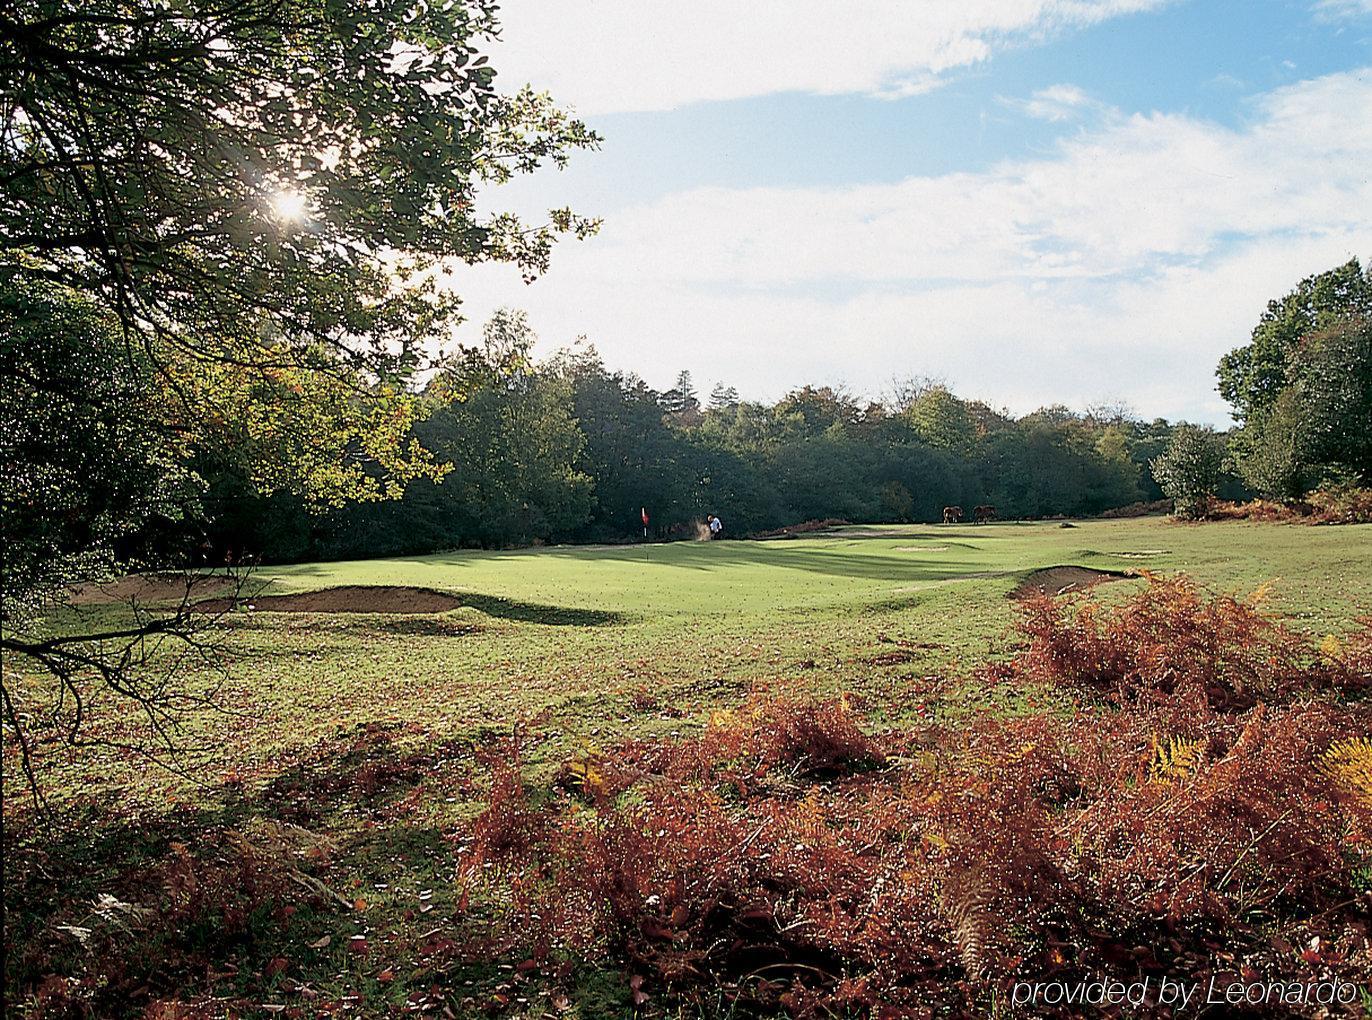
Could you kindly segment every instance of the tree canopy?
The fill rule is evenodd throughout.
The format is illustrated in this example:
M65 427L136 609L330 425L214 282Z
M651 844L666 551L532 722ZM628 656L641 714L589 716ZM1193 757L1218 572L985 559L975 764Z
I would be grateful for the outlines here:
M1250 342L1223 355L1217 371L1220 393L1233 405L1235 417L1242 426L1230 443L1239 469L1249 484L1263 494L1282 499L1297 499L1315 485L1344 482L1367 484L1372 478L1368 420L1372 417L1372 347L1368 338L1372 314L1372 265L1364 270L1356 260L1303 280L1290 293L1271 301L1254 330Z
M31 324L61 304L66 322L102 339L60 376L71 400L110 400L143 408L150 431L175 438L175 450L199 463L237 460L241 477L261 493L289 490L318 505L396 496L414 479L440 477L445 467L420 446L412 427L421 411L409 384L459 316L459 300L444 276L455 262L511 261L529 278L545 269L557 235L588 233L596 224L560 208L540 224L476 210L479 190L598 142L591 130L527 88L501 91L483 49L499 35L496 3L474 0L436 5L348 0L19 0L0 9L0 277L7 316ZM64 348L74 337L25 327L25 339ZM118 376L126 383L117 393L86 381Z
M1308 277L1283 297L1271 300L1253 331L1249 342L1223 355L1217 370L1219 392L1233 406L1236 417L1242 424L1270 409L1289 380L1290 360L1303 337L1347 317L1372 318L1372 264L1365 273L1356 258L1334 269Z
M0 11L0 69L5 117L0 127L0 232L10 259L22 252L24 268L102 299L127 330L199 358L278 367L282 362L360 368L387 378L411 368L424 342L445 337L457 299L438 283L445 260L515 262L529 276L545 269L555 234L592 227L566 210L553 210L547 223L527 226L511 215L477 213L477 189L596 142L595 134L528 89L501 94L482 48L499 30L492 0L439 4L298 0L19 0Z
M5 393L0 405L0 527L6 542L4 569L0 575L1 619L7 628L24 623L36 607L74 579L111 572L117 551L127 556L130 542L148 531L154 520L181 521L197 504L200 486L183 464L180 436L148 425L156 420L157 394L149 389L140 365L125 358L118 334L89 299L61 286L43 286L0 280L0 381Z

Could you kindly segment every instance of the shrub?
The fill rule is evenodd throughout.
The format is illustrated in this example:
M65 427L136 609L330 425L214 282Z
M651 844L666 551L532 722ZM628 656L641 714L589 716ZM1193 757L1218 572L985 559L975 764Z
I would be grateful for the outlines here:
M1210 504L1204 515L1207 520L1248 520L1272 523L1277 522L1310 522L1313 508L1310 504L1298 501L1283 502L1264 499L1256 499L1244 502L1215 501Z
M1320 523L1343 524L1372 523L1372 488L1347 486L1329 488L1309 493L1306 498L1313 507L1316 520Z
M1149 586L1116 608L1104 608L1081 597L1055 598L1041 595L1024 598L1020 629L1029 642L1010 667L1021 679L1080 690L1121 703L1135 704L1165 696L1206 703L1214 710L1248 709L1258 702L1284 703L1299 695L1320 689L1365 690L1372 684L1372 676L1341 661L1332 662L1313 641L1260 612L1261 592L1244 602L1225 595L1208 597L1187 577L1164 578L1146 574Z
M748 537L754 538L777 538L828 530L835 528L851 526L851 522L841 518L827 518L823 519L814 519L772 530L754 533Z
M841 773L820 784L790 784L786 762L776 761L776 782L744 792L644 772L625 792L590 811L565 798L549 807L541 836L512 858L509 843L486 844L482 819L459 867L464 883L506 909L493 952L519 952L546 966L563 953L595 959L608 952L654 985L688 999L720 991L762 1007L788 1006L801 1014L881 1007L963 1009L1020 979L1197 975L1218 965L1217 950L1294 981L1315 971L1280 947L1311 929L1330 939L1345 937L1358 914L1357 867L1367 867L1372 801L1367 791L1368 750L1348 735L1369 725L1367 711L1327 706L1256 709L1234 716L1172 705L1133 713L1084 713L1070 719L979 720L967 728L886 735L900 762L881 771ZM700 740L661 744L665 757L708 758ZM1372 976L1366 957L1328 961L1356 979Z
M1120 507L1113 508L1102 511L1099 516L1106 519L1133 518L1146 516L1168 514L1173 508L1173 503L1169 498L1155 501L1139 501Z
M1328 488L1307 493L1303 499L1283 502L1259 499L1241 503L1217 501L1211 503L1204 516L1211 520L1255 520L1259 521L1316 524L1349 524L1372 523L1372 489L1345 486Z
M304 830L267 823L247 833L220 831L205 833L195 847L172 843L165 858L120 877L116 895L106 892L83 904L75 903L47 920L42 931L10 963L25 993L19 1015L50 1018L101 1018L135 1015L143 1008L146 1016L194 1018L225 1015L222 1001L219 1010L160 999L156 996L198 987L205 977L262 948L273 936L281 920L309 898L301 890L312 883L298 868Z
M1176 516L1192 519L1203 515L1217 490L1223 458L1220 442L1213 432L1184 425L1177 428L1163 453L1149 463L1151 472L1164 494L1173 500Z
M754 700L690 738L630 741L571 768L578 781L538 806L522 783L516 745L498 762L490 806L471 826L457 869L466 893L497 919L489 952L525 954L552 974L559 958L617 959L643 987L701 1005L724 998L741 1006L810 1016L870 1012L957 1015L979 1012L1021 980L1197 978L1222 970L1296 982L1332 976L1364 984L1372 974L1363 925L1372 852L1372 708L1310 697L1367 679L1372 643L1367 628L1322 649L1259 614L1253 603L1204 596L1189 582L1152 579L1149 588L1113 612L1042 600L1030 602L1023 625L1030 641L1009 666L1010 676L1108 694L1122 709L1093 701L1070 716L975 717L959 727L924 725L868 733L849 700L810 704L774 698Z

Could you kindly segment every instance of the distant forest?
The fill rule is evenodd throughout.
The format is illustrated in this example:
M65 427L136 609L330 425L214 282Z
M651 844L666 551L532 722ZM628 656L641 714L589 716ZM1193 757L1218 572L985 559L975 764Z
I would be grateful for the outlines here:
M1163 496L1146 465L1166 448L1174 428L1166 421L1139 422L1123 408L1093 409L1082 414L1054 406L1017 419L930 381L896 383L881 401L861 401L830 387L803 387L771 405L745 401L723 383L702 397L685 371L667 392L654 391L635 375L609 371L591 347L564 351L539 364L530 359L533 336L521 312L501 312L486 325L484 346L444 365L423 390L429 416L413 425L414 438L452 468L441 480L413 480L399 500L318 509L285 492L259 499L229 459L203 458L197 469L209 483L205 518L214 523L205 553L281 561L421 553L457 547L503 547L545 542L624 541L642 537L641 509L648 509L653 539L691 535L691 523L715 512L736 537L813 519L838 518L868 522L936 521L945 505L993 504L1004 518L1087 515Z
M1356 260L1302 281L1292 292L1270 302L1248 342L1225 355L1216 370L1220 392L1233 404L1240 424L1226 434L1164 420L1141 421L1126 407L1096 407L1081 412L1055 405L1018 418L928 380L896 381L880 400L865 400L828 386L806 386L771 404L746 401L724 382L701 395L687 371L666 391L655 391L635 375L608 370L592 346L580 344L538 363L531 357L535 338L522 312L501 310L485 326L482 345L446 359L422 388L410 437L449 469L441 477L412 479L397 498L323 506L285 490L258 496L239 449L204 447L193 467L207 485L194 519L210 530L194 537L206 559L253 557L269 562L411 554L463 547L497 548L551 542L624 542L642 538L641 508L650 514L650 538L691 537L694 522L717 513L730 536L742 536L816 519L886 522L937 522L946 505L993 505L1000 519L1086 516L1170 496L1180 512L1213 498L1236 499L1255 494L1291 502L1318 485L1366 485L1372 469L1372 277ZM184 549L185 534L169 537Z

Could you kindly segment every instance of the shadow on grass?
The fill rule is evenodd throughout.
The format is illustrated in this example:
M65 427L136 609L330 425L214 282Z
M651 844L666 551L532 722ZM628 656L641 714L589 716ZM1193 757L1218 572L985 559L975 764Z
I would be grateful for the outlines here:
M777 568L837 577L882 581L942 580L962 576L981 568L983 561L961 562L947 557L923 559L909 554L869 553L838 545L796 547L774 542L741 541L710 543L675 543L654 545L646 559L642 546L635 550L579 550L571 547L523 552L494 552L486 554L491 561L533 556L604 561L616 560L638 569L665 568L705 572L751 567ZM464 603L485 609L476 596L462 594ZM520 610L535 609L543 612L555 607L532 607L510 602Z
M284 628L295 631L321 630L325 631L376 630L403 635L438 636L464 636L480 630L480 623L469 617L453 616L454 609L436 613L366 613L318 612L234 614L225 618L230 626L276 630ZM533 603L463 591L449 592L462 609L472 609L492 618L551 626L593 627L623 623L627 615L616 611ZM291 622L283 625L283 617Z
M470 636L482 633L484 628L480 624L467 620L455 620L445 616L428 617L416 616L405 618L388 619L378 624L375 629L386 633L404 636L433 637L448 637L453 638Z
M594 627L621 623L626 618L624 614L614 611L569 607L523 602L497 597L463 592L459 596L464 605L472 607L490 616L514 621L554 626Z
M832 575L876 579L900 579L911 575L909 565L893 561L889 555L842 550L840 546L862 544L871 539L927 541L932 544L947 542L975 550L979 542L1014 537L994 524L945 529L928 526L908 530L855 529L801 534L809 547L798 549L773 540L740 539L717 542L670 542L570 545L493 550L460 550L419 555L387 557L377 562L413 564L427 568L457 569L482 563L536 559L592 562L619 561L641 567L672 567L704 570L747 565L776 566ZM294 564L286 568L293 577L330 574L335 562ZM466 604L479 605L471 595L458 592ZM547 611L555 607L529 607ZM954 576L952 571L938 576Z
M443 877L451 865L451 848L433 819L415 811L417 797L441 804L462 795L479 729L430 746L406 747L407 727L368 725L349 732L259 786L230 780L207 792L200 804L142 816L126 813L117 801L82 804L64 813L49 831L32 824L5 824L5 1001L36 1004L39 1015L129 1018L173 1013L151 1012L159 1001L212 995L228 1002L292 996L275 975L284 959L307 985L343 979L340 992L379 996L368 1015L391 1015L378 1000L394 991L364 975L375 970L348 942L365 911L359 889L369 899L388 887L432 888L435 902L449 916L453 893ZM306 853L254 837L245 857L240 835L260 832L302 835L319 849ZM434 925L416 915L390 907L387 917L403 936Z

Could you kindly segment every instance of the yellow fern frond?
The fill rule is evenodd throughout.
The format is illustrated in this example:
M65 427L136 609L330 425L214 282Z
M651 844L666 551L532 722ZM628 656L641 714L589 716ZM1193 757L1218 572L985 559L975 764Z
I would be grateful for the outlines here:
M1329 633L1322 640L1318 649L1324 657L1331 660L1338 660L1342 653L1343 648L1342 643L1337 635L1333 633Z
M609 787L605 775L589 760L584 759L567 763L565 767L566 774L573 784L589 795L598 796L608 793Z
M965 760L966 766L973 771L982 772L997 767L1002 768L1020 763L1038 747L1035 742L1030 741L1022 744L1019 748L994 756L979 752L968 754Z
M1281 578L1273 578L1263 582L1248 596L1246 600L1249 606L1257 607L1264 603L1269 597L1275 584Z
M1202 739L1186 740L1173 737L1165 745L1155 742L1155 752L1150 771L1151 781L1164 783L1184 779L1194 774L1203 763L1205 755L1204 745Z
M1367 803L1372 805L1372 739L1365 737L1356 737L1333 742L1322 756L1319 770L1333 782Z

